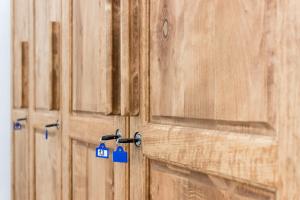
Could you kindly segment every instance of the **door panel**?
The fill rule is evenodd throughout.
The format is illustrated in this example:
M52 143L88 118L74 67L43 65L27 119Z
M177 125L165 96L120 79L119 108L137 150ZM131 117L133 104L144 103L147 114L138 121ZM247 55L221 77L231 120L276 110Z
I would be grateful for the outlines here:
M190 169L204 170L214 174L222 174L223 176L230 177L267 185L274 186L276 179L275 161L276 159L276 144L273 138L268 136L243 135L229 132L213 131L198 129L178 127L178 126L148 125L142 129L144 142L143 152L147 157L179 164L185 166Z
M60 146L61 144L59 139L60 135L59 131L49 131L49 136L47 140L45 139L44 130L39 128L34 130L35 136L35 186L36 194L35 199L46 200L60 199L61 189L61 182L60 180L61 175L60 153L61 155Z
M58 119L60 123L60 118L58 112L32 112L30 118L31 122L30 127L31 136L30 141L30 151L31 161L30 165L31 181L31 199L51 200L55 199L60 200L62 192L61 189L62 185L61 176L61 167L62 169L61 160L61 130L56 127L48 128L48 137L46 140L45 133L45 125L55 123L56 123Z
M155 161L150 161L150 169L149 176L151 177L150 184L150 199L165 199L180 200L184 199L187 200L191 199L196 200L228 199L241 200L275 200L275 194L266 190L260 189L246 185L236 182L214 176L201 173L190 170L172 165L162 163Z
M29 138L28 129L29 131L28 123L29 122L25 121L21 123L22 125L22 130L14 130L12 134L12 155L13 161L12 180L13 184L12 191L13 191L12 195L14 200L29 200ZM17 111L13 111L12 116L13 122L16 122L17 119L26 117L28 113L22 109Z
M277 185L277 157L278 147L276 138L277 116L276 104L277 86L274 81L275 71L272 52L276 49L274 42L276 28L274 24L276 17L276 2L264 1L247 2L243 1L224 2L219 0L209 1L146 1L141 1L141 97L141 117L130 117L130 133L138 131L142 134L142 146L131 149L131 164L130 173L138 174L141 179L135 177L131 178L131 199L224 199L275 199L275 189Z
M83 143L73 140L72 143L72 178L73 182L72 189L72 195L74 200L91 199L103 199L112 200L114 195L113 188L114 183L113 164L111 160L99 159L95 158L95 151L96 145L92 145L87 143Z
M113 63L112 56L113 34L112 19L113 1L107 0L103 1L95 0L87 2L80 0L73 0L71 6L73 19L72 20L73 27L72 34L72 78L72 107L74 111L111 114L113 111L118 112L113 106L116 106L112 95L114 89L116 91L119 86L113 83L117 79L111 80L118 72L118 66ZM119 94L114 90L114 94L114 95Z
M13 57L13 78L12 76L13 84L13 108L28 108L28 87L29 53L29 44L30 16L30 0L21 1L23 0L14 0L12 4L13 13L12 17L13 25L12 29L13 31L12 49Z
M177 121L193 121L200 124L208 124L224 123L241 124L250 122L257 126L270 126L270 117L274 116L272 102L273 88L273 70L271 53L275 50L270 25L275 18L275 4L268 1L234 1L227 3L218 0L210 1L201 1L193 3L182 1L163 0L150 3L150 83L151 91L150 98L151 116L156 119L163 117L180 120Z
M11 176L12 188L11 192L13 200L29 200L29 151L29 122L28 118L29 98L29 64L31 57L30 49L32 48L32 44L30 41L30 25L31 13L30 0L13 0L11 3L11 8L12 16L11 20L12 24L11 50L12 56L12 96L12 122L15 123L18 119L27 118L27 120L19 122L22 124L22 129L18 130L11 130L12 158L12 165Z
M14 167L15 165L14 172L15 170L14 179L14 186L15 198L16 200L27 199L29 198L28 183L28 153L28 135L27 126L26 128L19 131L14 131L14 145Z
M61 162L62 146L62 139L61 100L61 24L61 0L56 0L52 1L46 0L35 0L33 3L33 27L33 38L35 46L33 50L34 54L34 63L31 69L30 78L31 76L30 115L30 119L31 123L30 128L30 142L31 164L30 168L31 176L31 199L51 200L55 199L60 200L62 195L62 180L61 172L62 166ZM45 126L51 124L59 123L60 127L53 127L47 128L48 132L48 138L45 137Z
M61 43L60 38L61 0L55 0L51 1L45 0L40 1L35 1L34 5L35 7L35 19L34 17L35 25L35 69L34 73L35 85L34 84L35 92L35 108L39 110L59 110L60 94L60 70L61 62L60 55Z
M118 129L122 130L122 135L126 136L126 120L117 116L94 117L91 115L84 115L74 116L70 115L64 119L64 150L63 154L64 174L64 191L68 191L70 193L64 193L66 199L72 198L77 199L98 199L112 199L117 200L128 199L127 187L128 183L128 164L113 163L111 158L116 146L115 141L107 142L106 145L110 150L111 154L109 159L104 159L96 158L95 153L95 148L100 144L100 139L103 135L112 134ZM65 170L66 168L72 170ZM70 183L69 180L73 180Z
M64 199L105 199L124 200L128 199L128 164L113 163L111 158L104 160L95 157L95 149L99 144L102 136L115 133L116 129L120 129L125 138L127 134L129 121L124 117L120 116L120 45L119 41L120 29L119 20L120 1L116 0L95 0L91 1L77 0L72 1L63 1L63 20L62 33L64 38L70 39L63 41L62 55L63 61L63 96L63 155L63 181ZM106 146L111 149L111 155L116 146L116 141L106 142Z

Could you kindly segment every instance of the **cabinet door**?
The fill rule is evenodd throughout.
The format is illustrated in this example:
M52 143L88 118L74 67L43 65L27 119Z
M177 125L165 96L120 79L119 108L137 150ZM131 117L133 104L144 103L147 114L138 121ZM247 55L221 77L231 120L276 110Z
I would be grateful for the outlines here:
M120 117L120 49L119 34L120 36L119 16L120 2L117 0L93 0L89 1L81 0L67 0L63 2L63 66L63 94L62 98L63 104L63 178L63 195L64 199L90 199L117 200L128 199L127 183L128 179L128 164L113 163L111 157L116 145L115 141L106 142L106 146L110 149L111 154L109 159L104 159L96 158L95 153L95 149L99 145L101 137L108 134L114 134L117 129L121 131L123 136L126 137L128 126L128 122L125 117Z
M12 135L12 159L13 157L12 164L12 199L17 200L29 200L29 136L28 131L29 129L28 124L28 120L24 120L26 121L19 122L23 128L13 130ZM28 116L27 110L13 110L12 115L12 119L14 123L19 119L23 119L23 118Z
M31 67L30 74L31 86L30 92L30 129L30 176L31 180L30 195L31 199L48 200L60 200L62 195L61 166L61 140L62 136L61 105L61 45L61 0L34 0L33 3L33 34L32 39L34 42L34 63ZM60 128L55 126L48 128L48 135L45 134L46 125L60 123Z
M48 129L48 134L47 139L45 133L45 125L53 123L57 121L57 115L53 114L45 113L38 114L31 115L31 129L30 127L31 135L31 142L30 146L32 159L30 160L32 161L30 171L31 169L32 191L31 199L52 200L56 199L60 200L62 192L61 189L62 186L61 177L61 130L55 127Z
M14 123L19 119L28 118L29 95L29 60L31 59L30 48L32 48L32 44L30 41L30 21L31 17L30 10L30 0L14 0L12 3L12 45L12 85L13 83L12 92L12 120ZM29 200L29 135L28 133L29 127L28 119L23 121L21 121L22 129L12 131L12 200Z
M276 17L277 9L276 1L232 1L212 0L193 1L171 0L152 1L144 0L141 4L141 17L142 23L141 48L141 117L131 117L131 133L138 131L142 134L142 147L132 147L131 152L130 180L131 200L150 199L182 199L221 200L225 199L262 200L274 200L281 186L277 183L279 175L278 134L291 134L292 130L284 131L285 124L292 122L291 118L280 118L285 121L279 123L278 119L285 112L277 109L279 93L278 65L274 63L276 47Z

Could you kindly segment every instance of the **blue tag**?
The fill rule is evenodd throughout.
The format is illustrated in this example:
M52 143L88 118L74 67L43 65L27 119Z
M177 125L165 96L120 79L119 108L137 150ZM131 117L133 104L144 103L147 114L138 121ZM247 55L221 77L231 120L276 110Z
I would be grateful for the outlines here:
M14 122L14 128L15 130L19 130L22 129L22 124L20 122L16 122L15 124Z
M48 140L48 131L49 130L45 129L45 134L44 132L45 136L45 139Z
M126 150L125 152L122 146L118 146L116 150L113 153L113 162L127 163L128 161L128 156Z
M109 158L109 149L107 148L106 147L104 143L101 143L96 149L96 157L101 158L107 158L105 159Z

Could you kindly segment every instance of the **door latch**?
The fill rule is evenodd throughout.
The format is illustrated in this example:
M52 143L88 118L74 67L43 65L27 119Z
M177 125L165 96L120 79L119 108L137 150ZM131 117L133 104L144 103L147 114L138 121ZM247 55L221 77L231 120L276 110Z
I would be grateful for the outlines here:
M13 126L14 128L14 130L19 130L23 128L21 127L23 127L21 122L23 121L27 121L27 118L20 118L18 119L17 119Z
M121 138L117 139L117 144L128 144L133 143L138 147L140 147L142 143L142 135L138 132L135 133L133 138Z
M106 135L102 136L101 139L102 143L104 141L113 140L117 140L122 137L121 132L118 128L115 133L116 134Z
M51 128L56 127L58 130L60 127L60 125L58 119L57 122L52 124L49 124L45 125L45 130L44 135L45 133L45 138L47 141L48 137L48 129Z

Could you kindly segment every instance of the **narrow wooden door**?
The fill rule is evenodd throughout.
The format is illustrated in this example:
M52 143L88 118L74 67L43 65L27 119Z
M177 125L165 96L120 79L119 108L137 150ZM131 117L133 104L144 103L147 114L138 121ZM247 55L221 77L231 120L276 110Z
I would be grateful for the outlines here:
M65 0L63 3L63 24L62 31L64 40L63 41L63 97L62 95L63 106L63 200L92 200L96 199L109 200L122 200L128 199L128 164L113 163L111 157L116 145L116 141L110 141L106 142L106 146L110 149L110 155L109 159L104 159L96 158L95 149L100 144L100 140L103 135L110 135L115 133L118 128L124 138L128 131L128 120L124 117L120 116L120 56L120 29L119 20L120 0L93 0L89 1L81 0Z
M30 8L30 0L14 0L12 3L12 72L12 81L13 85L12 92L12 121L15 123L20 123L21 127L12 131L12 199L17 200L29 200L29 123L28 117L29 99L29 68L30 50L32 47L32 43L30 43L30 19L31 15ZM14 129L14 123L12 128Z
M34 46L33 50L34 58L30 73L30 97L29 101L30 107L29 117L30 123L30 182L31 183L30 192L30 200L60 200L62 195L61 167L62 141L62 130L61 111L62 107L61 100L61 73L62 69L61 62L61 0L34 0L32 3L32 12L33 16L32 21L33 27L31 36ZM46 125L59 124L59 125L50 127L46 129Z
M131 152L130 181L130 200L152 199L157 200L165 199L180 200L196 199L207 200L240 199L247 200L286 200L299 199L299 174L297 169L299 165L299 80L300 76L298 50L296 38L299 21L296 16L299 3L293 0L279 1L238 1L206 0L198 1L164 0L159 1L141 0L140 4L141 10L141 102L140 117L131 117L130 122L131 135L138 130L142 135L142 147L132 146Z

